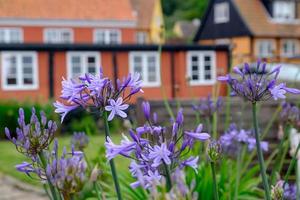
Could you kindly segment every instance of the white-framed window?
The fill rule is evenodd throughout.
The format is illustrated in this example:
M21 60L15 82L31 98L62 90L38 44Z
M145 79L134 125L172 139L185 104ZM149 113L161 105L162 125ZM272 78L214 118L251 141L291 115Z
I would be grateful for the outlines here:
M0 28L0 43L22 43L23 41L23 30L20 28Z
M273 6L273 17L278 20L290 20L295 18L295 10L296 12L295 6L295 2L293 1L282 0L280 1L274 1Z
M95 75L100 73L100 53L98 52L68 52L67 55L67 75L69 79L71 78L75 79L82 75L86 74L87 73Z
M256 53L257 57L263 58L267 58L272 57L274 56L275 46L275 41L271 39L261 39L256 41Z
M281 56L286 57L290 57L294 56L298 53L299 47L299 41L295 39L283 39L285 40L281 40Z
M31 90L38 89L38 81L37 52L1 52L1 62L2 82L2 86L3 90Z
M215 57L215 53L211 51L191 51L187 53L187 73L190 85L197 85L214 84L216 79L216 74Z
M144 31L138 31L136 34L136 42L139 44L146 44L148 40L148 33Z
M143 86L146 87L157 87L161 85L160 71L159 56L157 52L148 52L143 51L139 52L130 52L129 57L130 55L129 62L130 70L131 74L136 72L141 74L141 77L143 81Z
M120 44L121 42L121 31L117 29L101 29L99 28L94 30L94 43L101 44Z
M73 43L73 30L69 28L45 28L44 31L44 42L47 43Z
M220 3L216 3L214 6L214 22L217 23L224 23L229 22L230 19L229 4L228 2L224 2Z

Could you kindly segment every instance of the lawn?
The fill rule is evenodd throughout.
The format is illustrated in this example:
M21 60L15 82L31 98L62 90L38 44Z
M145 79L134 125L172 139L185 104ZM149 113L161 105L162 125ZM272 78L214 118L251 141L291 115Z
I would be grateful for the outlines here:
M15 169L15 165L23 162L24 161L29 161L25 156L16 151L15 147L11 142L1 140L0 145L0 173L6 174L11 176L22 181L35 185L39 185L41 183L37 180L34 180L24 174L19 172ZM105 139L103 135L99 136L90 136L90 141L89 145L85 151L86 155L89 160L94 159L97 155L98 150L100 146L104 144ZM120 157L115 160L118 171L126 171L129 163L128 160ZM67 149L70 150L70 144L71 136L67 136L58 138L60 152L63 146L67 146ZM113 139L116 142L120 141L122 135L114 134Z

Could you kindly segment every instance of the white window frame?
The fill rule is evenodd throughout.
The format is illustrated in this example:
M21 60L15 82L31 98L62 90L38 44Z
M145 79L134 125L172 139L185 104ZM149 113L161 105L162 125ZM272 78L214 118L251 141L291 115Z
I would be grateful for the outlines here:
M275 20L284 21L289 20L293 20L295 19L296 11L296 5L294 1L281 0L279 1L274 1L273 4L273 17ZM287 17L283 17L277 16L281 13L285 11L286 13L283 14L288 15L286 14L290 15ZM292 10L287 11L284 9L287 9L290 5L291 6L290 8L294 10L290 11Z
M37 52L32 51L3 51L5 52L1 52L1 69L2 77L1 75L2 83L2 89L5 90L36 90L39 88L39 84L38 59ZM6 58L11 56L12 55L13 55L17 57L17 84L15 85L8 85L6 82L7 67L4 67ZM23 84L22 63L21 58L24 56L30 56L32 57L33 71L33 84L29 85L27 85Z
M284 57L291 57L297 55L299 52L299 41L296 39L282 39L280 42L281 56ZM296 45L294 47L295 52L292 52L292 50L293 49L289 49L289 52L284 52L284 45L287 41L287 43L291 43L289 44L288 44L290 48L292 47L290 46L291 44Z
M44 28L43 33L43 37L44 43L56 44L73 43L74 41L74 33L72 28ZM55 41L51 41L49 37L48 39L48 32L50 31L54 31L59 33L59 38ZM70 33L70 42L68 42L62 41L62 32L63 32L66 31Z
M186 61L187 65L186 70L187 68L187 74L189 85L193 86L206 85L211 85L215 84L216 80L216 56L214 51L189 51L187 52ZM197 80L192 80L192 59L191 61L192 56L197 56L198 58L198 62L201 64L198 66L199 74L199 79ZM211 79L209 80L205 80L205 75L204 60L204 56L208 56L207 55L211 57Z
M22 28L14 27L2 27L1 26L0 31L4 31L4 43L23 43L24 39L24 35L23 30ZM10 33L12 30L18 31L20 35L19 41L20 40L21 41L16 42L12 42L11 39L12 41Z
M139 44L146 44L148 41L148 33L145 31L137 31L135 37L136 35L136 43Z
M275 56L274 53L276 49L276 41L273 39L257 39L255 43L255 52L257 57L262 58L271 58ZM269 52L265 54L260 54L260 44L263 43L267 43L270 42L271 44L272 51L271 53Z
M97 28L93 30L93 42L96 44L121 44L122 40L121 30L119 29L109 29ZM110 33L113 31L117 33L117 41L118 42L114 43L111 42ZM97 37L98 32L104 32L104 43L102 43L98 42Z
M227 2L222 2L220 3L216 3L214 6L214 21L216 24L221 23L226 23L230 21L230 10L229 3Z
M87 62L82 61L87 59L87 57L91 56L95 57L96 70L95 73L98 74L100 73L101 59L101 57L100 52L93 51L89 52L85 51L70 51L68 52L67 53L67 78L70 79L74 79L74 77L72 77L72 66L71 59L73 56L77 56L80 57L81 61L81 67L82 75L88 73L88 69Z
M149 87L157 87L161 86L161 67L159 61L159 55L157 52L145 51L132 51L130 52L129 53L129 69L130 73L134 74L134 58L135 56L139 56L142 57L142 78L143 76L142 86L146 88ZM143 77L148 77L148 70L146 66L147 66L147 62L146 58L149 56L154 56L156 60L156 76L157 78L155 82L150 82Z

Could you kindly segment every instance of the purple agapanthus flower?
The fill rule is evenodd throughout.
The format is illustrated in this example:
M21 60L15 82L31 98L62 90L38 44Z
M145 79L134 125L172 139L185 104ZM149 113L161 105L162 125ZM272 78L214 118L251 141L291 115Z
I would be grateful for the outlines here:
M231 124L227 131L220 137L219 141L222 147L223 151L224 152L225 152L229 155L234 155L241 150L242 149L240 149L243 144L247 146L248 150L251 151L256 147L256 141L254 136L253 131L249 130L239 129L237 128L236 124ZM264 141L261 141L260 143L263 151L268 151L268 142Z
M5 128L5 133L8 139L15 145L17 150L25 155L34 161L36 161L39 153L48 148L54 137L54 134L57 129L56 123L50 120L48 122L44 112L42 111L40 112L41 120L37 117L36 112L34 108L32 108L32 113L29 124L26 124L25 119L24 111L21 107L19 110L18 128L16 128L16 137L12 137L8 128Z
M192 168L197 172L198 164L199 157L198 156L196 157L192 156L182 162L181 165L182 167L187 166L191 167Z
M48 162L45 173L47 177L56 188L65 195L73 194L78 192L82 190L84 183L86 179L86 175L87 165L83 158L82 154L77 154L79 153L74 154L74 150L73 153L69 154L66 153L66 148L63 149L63 154L58 158L58 144L56 140L54 147L54 149L48 160Z
M124 135L123 136L123 140L122 140L120 145L115 145L109 137L107 137L107 141L105 142L106 152L106 156L108 160L110 160L114 158L116 156L120 154L124 156L129 156L131 153L136 147L136 143L135 143L131 141Z
M55 112L61 114L61 121L63 121L66 115L71 111L79 107L86 108L92 107L97 109L100 113L110 111L109 120L113 119L116 114L124 118L128 115L124 112L128 107L127 103L133 95L139 92L142 92L141 85L142 81L138 72L133 75L130 74L125 78L121 82L118 78L116 86L113 85L115 81L111 80L103 75L102 70L101 70L100 74L95 75L87 74L80 76L78 80L67 80L63 79L62 84L62 91L61 98L65 100L64 103L57 101L54 105L56 109Z
M284 190L284 200L296 200L297 189L296 184L286 184Z
M222 107L223 103L222 98L220 97L217 98L216 101L213 100L210 95L205 99L201 99L199 103L200 104L197 104L193 105L193 109L201 115L199 116L211 118L213 115L215 113L220 111Z
M86 136L85 132L75 132L74 131L73 136L71 140L71 143L77 151L78 150L82 151L88 146L89 142L89 139L87 135Z
M281 106L282 109L280 115L280 122L283 123L288 123L295 124L299 121L300 117L300 111L298 107L292 103L283 102Z
M187 166L193 168L196 172L198 163L198 157L191 156L187 156L186 152L189 152L196 141L206 141L211 137L206 133L202 133L202 125L200 125L193 131L185 131L183 127L184 125L183 111L180 109L175 119L170 126L161 126L157 124L154 125L152 122L156 122L156 119L151 119L150 106L146 101L144 104L144 110L146 118L149 118L143 126L138 127L134 130L129 131L130 138L124 137L119 145L115 144L108 138L105 144L106 148L106 158L111 159L119 155L123 156L131 160L131 163L129 169L132 175L137 180L130 185L135 188L139 186L147 188L155 186L160 179L160 177L166 177L166 168L170 169L170 173L174 173L177 169L181 169Z
M129 106L128 104L123 104L123 100L122 97L119 97L116 102L114 99L112 99L109 101L109 105L105 106L105 110L111 113L109 114L108 118L108 121L111 121L114 117L116 115L121 116L119 117L126 118L127 116L127 114L122 110L126 110Z
M61 115L61 121L62 123L64 119L67 114L71 111L77 108L78 107L80 106L78 105L66 105L58 101L57 101L52 105L54 105L56 109L55 108L55 112Z
M200 126L199 124L195 131L185 131L185 135L188 137L198 140L204 141L209 139L210 137L211 136L207 133L202 132L203 126L201 123Z
M149 158L154 160L153 161L152 167L156 167L160 165L163 162L168 165L172 164L171 163L171 159L168 157L172 154L171 153L168 149L166 144L164 143L162 143L161 146L156 145L150 150L149 157Z
M238 67L234 67L233 71L238 77L237 79L229 74L225 76L218 77L218 81L226 82L232 89L233 93L253 103L260 101L264 101L270 99L272 96L275 100L280 99L284 99L286 93L300 94L300 90L294 88L290 88L286 87L285 83L276 84L281 66L277 67L271 71L267 73L266 67L266 63L257 62L256 67L252 68L246 62L243 69L239 69Z

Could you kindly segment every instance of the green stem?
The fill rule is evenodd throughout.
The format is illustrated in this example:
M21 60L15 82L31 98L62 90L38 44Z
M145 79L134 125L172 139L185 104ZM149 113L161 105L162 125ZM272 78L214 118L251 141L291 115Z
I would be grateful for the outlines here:
M213 179L213 186L214 196L214 200L219 200L218 187L216 176L215 163L213 162L209 163L211 164L211 167Z
M163 162L165 170L166 175L166 179L167 191L168 192L171 190L172 186L172 184L170 172L168 167L166 163L164 162Z
M217 139L217 123L218 119L217 112L214 112L212 119L212 126L213 138L216 139Z
M257 152L258 159L260 167L260 172L262 179L263 184L265 193L265 199L270 200L271 200L270 191L268 182L266 172L263 155L260 142L260 138L258 130L258 125L256 109L256 103L254 103L252 104L252 108L253 122L255 135Z
M94 182L93 184L96 191L98 200L102 200L101 190L101 186L99 186L98 182Z
M231 98L230 94L231 92L231 88L229 87L227 87L227 95L226 100L225 115L225 130L227 130L229 126L230 122L231 105Z
M46 176L48 185L50 189L52 195L52 199L55 200L61 199L59 197L58 199L59 194L57 194L57 192L55 188L51 182L50 181L48 177L49 176ZM45 156L43 152L40 152L38 155L41 162L42 167L45 171L46 169L47 164Z
M118 200L122 200L121 192L119 183L116 170L115 167L114 160L112 159L109 161L110 165L112 174L115 187L116 192L117 194ZM108 121L107 112L104 112L103 115L105 130L106 140L107 142L107 137L110 137L110 135Z
M238 193L240 178L241 172L240 174L241 170L241 167L242 159L244 155L245 149L246 148L242 147L242 152L238 151L237 154L237 168L236 175L235 190L234 200L237 200L238 198Z
M278 147L278 153L277 155L274 163L275 163L274 169L272 171L271 177L271 181L272 185L274 185L276 181L276 176L279 172L279 175L282 167L282 164L281 164L284 159L286 155L286 153L285 153L288 146L288 145L286 146L284 145L289 135L290 129L291 128L290 125L287 125L284 129L284 133L283 138L282 138Z
M281 106L279 105L276 110L274 114L272 116L271 120L270 120L265 128L261 137L261 139L264 139L272 126L274 122L277 118L278 115L281 110ZM244 165L243 169L242 170L242 174L247 170L249 166L256 154L256 152L257 151L253 150L250 155L245 164Z
M297 159L297 155L300 148L300 141L297 146L296 150L293 156L292 161L291 161L286 174L284 179L284 183L283 188L284 188L286 183L287 183L289 176L296 163Z

